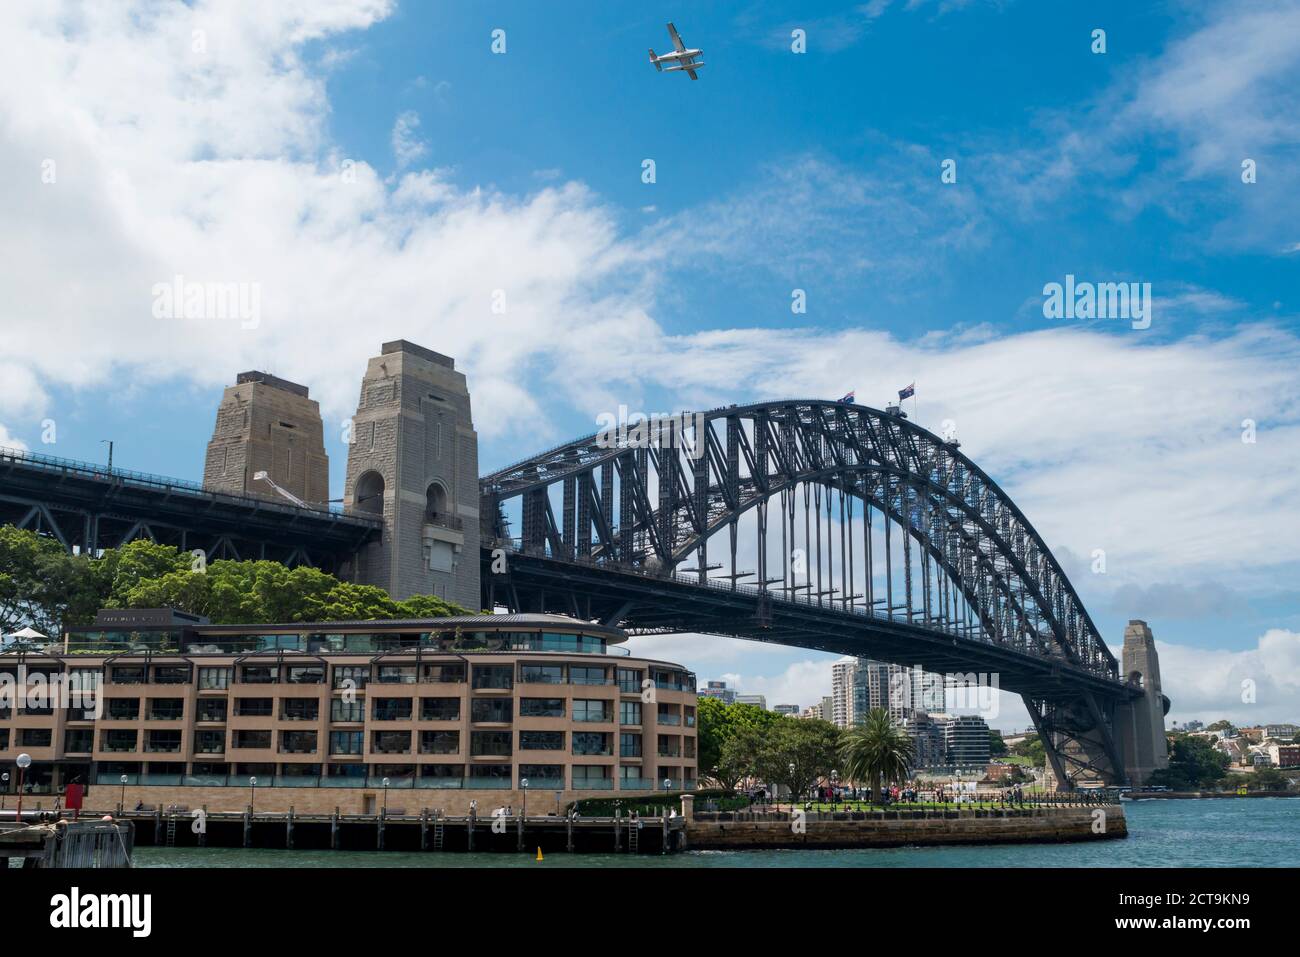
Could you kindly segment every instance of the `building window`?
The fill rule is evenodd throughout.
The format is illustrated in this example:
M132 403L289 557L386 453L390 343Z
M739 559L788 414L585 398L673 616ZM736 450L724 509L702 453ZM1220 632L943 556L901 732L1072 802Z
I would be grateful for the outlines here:
M112 668L110 674L110 682L116 684L139 684L145 682L145 673L146 669L142 666L121 666Z
M476 665L473 669L473 681L472 688L477 689L487 689L508 690L513 688L513 667L509 665L490 665L480 666Z
M565 717L565 698L521 698L519 702L519 713L521 717Z
M315 666L293 666L288 669L287 683L304 684L319 684L324 682L324 665Z
M191 675L190 668L187 664L186 666L156 666L154 670L154 682L160 684L189 684Z
M330 753L336 755L359 755L363 753L364 747L364 731L331 731L330 736ZM334 775L335 769L331 766L329 773Z
M403 754L410 753L411 745L411 736L409 731L373 731L372 736L372 751L384 754Z
M608 672L604 667L580 666L570 666L570 683L578 685L604 685L608 683Z
M332 698L331 703L331 721L338 722L364 722L365 702L356 700L349 702L342 698Z
M581 732L575 731L572 735L572 755L608 755L610 751L610 734L602 732Z
M584 765L573 765L572 770L572 787L576 790L597 786L591 782L604 782L610 780L610 769L603 765L592 766Z
M677 758L681 756L680 743L679 739L675 736L665 735L658 735L658 755L661 757L668 757Z
M317 733L313 731L292 731L286 730L280 732L280 753L302 754L307 753L315 754L317 750Z
M412 698L374 698L373 703L373 711L372 715L375 720L385 721L412 720Z
M241 730L232 731L232 747L243 749L270 749L272 745L272 734L270 730Z
M561 731L519 731L519 744L520 750L544 750L563 751L565 733Z
M461 703L459 698L443 697L426 697L421 699L421 720L435 720L448 721L459 720L460 716Z
M420 752L426 754L455 754L459 752L459 732L454 730L427 730L420 732Z
M620 756L625 758L636 757L641 757L643 753L642 748L642 738L640 734L630 733L620 733Z
M508 731L471 731L471 756L508 756L512 754L512 734Z
M520 674L519 679L521 683L564 684L564 665L541 664L524 662L519 664Z
M210 697L198 699L196 721L201 722L225 722L227 715L227 700L223 698Z
M475 698L471 703L471 721L477 723L508 723L512 720L513 704L512 700L507 698Z
M319 700L314 698L292 698L281 700L281 719L286 720L314 721L319 719Z
M384 683L413 684L417 682L416 670L415 666L397 665L381 665L378 670L378 683Z
M152 698L148 700L149 704L147 716L148 720L179 720L183 719L184 700L180 698Z
M103 732L101 736L101 750L108 752L134 752L137 746L138 734L137 730L109 730Z
M251 716L270 717L273 712L273 698L235 698L235 716Z
M642 724L642 710L640 701L620 701L620 724L638 726Z
M338 689L350 688L355 689L364 688L368 683L370 671L368 666L340 666L333 667L333 688Z
M434 683L463 683L466 679L466 665L462 662L423 665L423 676L425 682Z
M217 730L196 730L194 741L194 748L196 753L225 753L225 732Z
M640 693L642 689L643 671L634 669L617 668L617 681L620 691L624 693Z
M181 752L182 740L182 732L178 730L148 730L146 734L145 752Z
M29 747L52 747L52 729L40 729L26 728L19 731L19 745Z
M112 698L107 700L108 706L108 717L112 720L134 720L138 717L140 704L139 699Z
M93 752L93 729L67 729L65 733L64 752L78 754Z
M519 776L521 788L524 780L528 781L530 789L544 788L549 789L564 789L564 770L562 765L520 764L519 769Z
M200 667L198 671L198 686L200 690L227 690L230 682L231 669L227 667Z
M603 700L574 699L573 704L573 721L578 722L607 722L613 719L607 707L609 703Z
M244 683L278 683L279 679L278 668L271 666L246 666L241 667L240 680Z

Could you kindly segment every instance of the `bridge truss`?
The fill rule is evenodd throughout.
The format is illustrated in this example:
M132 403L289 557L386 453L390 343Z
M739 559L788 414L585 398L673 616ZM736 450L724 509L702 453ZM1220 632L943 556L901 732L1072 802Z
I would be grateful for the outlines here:
M485 600L522 610L595 611L634 630L718 633L833 651L947 672L985 665L999 675L1002 689L1020 693L1043 737L1059 781L1123 778L1113 733L1113 706L1138 693L1120 678L1118 665L1056 559L1019 509L957 446L915 425L899 412L817 400L783 400L671 418L637 429L588 436L487 476L480 481L487 546L506 550L508 572L496 575L485 551Z

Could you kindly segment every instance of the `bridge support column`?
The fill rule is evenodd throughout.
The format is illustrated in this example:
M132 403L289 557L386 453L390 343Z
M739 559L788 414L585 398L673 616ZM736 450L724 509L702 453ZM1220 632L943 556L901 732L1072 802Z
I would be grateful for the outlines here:
M1115 726L1118 747L1128 784L1136 786L1146 783L1153 771L1169 766L1164 721L1168 700L1161 692L1158 657L1152 632L1143 620L1131 620L1125 630L1122 657L1122 676L1142 690L1142 696L1117 705Z

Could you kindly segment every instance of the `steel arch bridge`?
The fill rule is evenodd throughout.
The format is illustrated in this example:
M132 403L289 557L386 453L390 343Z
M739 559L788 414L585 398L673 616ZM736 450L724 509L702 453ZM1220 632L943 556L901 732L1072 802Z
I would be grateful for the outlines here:
M1057 560L1021 511L989 476L949 441L913 424L895 406L886 411L824 400L789 399L656 419L579 439L481 478L484 601L518 610L557 611L619 623L633 631L714 633L867 657L942 672L997 674L1001 689L1021 694L1042 737L1058 781L1126 779L1115 729L1115 711L1143 694L1137 683L1127 681Z

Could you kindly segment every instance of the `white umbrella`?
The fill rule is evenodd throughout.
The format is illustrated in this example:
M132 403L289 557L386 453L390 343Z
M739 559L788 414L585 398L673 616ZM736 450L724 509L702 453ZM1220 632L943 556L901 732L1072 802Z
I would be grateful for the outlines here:
M12 633L7 637L11 639L47 639L47 636L28 626L17 632Z

